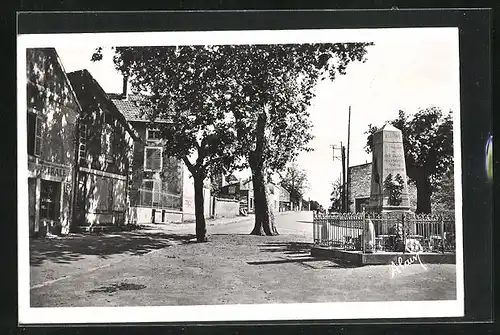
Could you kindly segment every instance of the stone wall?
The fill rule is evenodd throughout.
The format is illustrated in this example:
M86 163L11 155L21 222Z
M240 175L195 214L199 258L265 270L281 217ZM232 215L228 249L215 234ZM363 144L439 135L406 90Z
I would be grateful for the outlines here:
M348 194L349 206L350 212L355 213L355 199L364 198L370 198L371 176L371 172L372 164L370 163L349 167L348 180Z
M372 163L368 163L355 166L350 166L348 174L348 183L349 187L348 191L349 207L351 213L354 213L356 209L355 206L355 199L368 198L370 197L371 179L371 173ZM410 209L414 212L416 210L417 198L417 192L416 187L413 183L408 183L409 199L410 205Z
M214 214L215 218L227 217L232 218L238 216L239 212L239 201L237 200L223 199L217 198L215 199L215 203Z

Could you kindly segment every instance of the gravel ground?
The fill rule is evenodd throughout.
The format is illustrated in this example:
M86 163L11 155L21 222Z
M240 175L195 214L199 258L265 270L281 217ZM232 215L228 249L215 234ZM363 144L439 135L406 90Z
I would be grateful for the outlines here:
M103 238L86 239L80 249L69 251L61 241L51 260L44 252L44 259L38 259L32 255L31 278L31 306L59 307L88 306L140 306L265 303L424 300L456 299L455 265L427 264L427 271L417 264L405 268L402 273L392 278L390 265L355 267L310 257L310 237L299 229L309 230L310 227L295 228L296 218L288 217L280 220L278 228L282 232L298 231L273 237L252 236L245 234L226 234L224 228L213 229L208 243L193 243L190 235L174 236L157 232L151 236L142 236L140 232L125 234L107 240ZM92 248L114 249L113 253L103 256L101 251L91 252ZM241 223L241 231L245 230L251 223ZM137 242L134 248L129 247L131 241Z

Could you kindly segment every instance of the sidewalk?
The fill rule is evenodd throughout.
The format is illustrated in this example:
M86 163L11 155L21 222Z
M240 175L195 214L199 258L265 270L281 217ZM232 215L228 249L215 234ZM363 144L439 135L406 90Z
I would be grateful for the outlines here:
M131 257L137 258L152 252L176 245L190 243L195 240L195 222L188 223L148 224L141 224L141 228L128 231L92 234L84 233L74 233L61 237L57 236L46 238L30 238L30 277L31 287L40 287L67 276L87 273L116 264ZM210 236L210 228L219 227L237 234L239 229L249 233L253 224L254 214L244 217L212 219L206 221L208 233ZM233 229L230 224L239 224L237 228ZM290 214L284 212L277 215Z
M156 230L160 231L177 232L186 232L184 231L194 232L195 221L189 221L191 222L173 223L141 223L140 226L146 228L151 232ZM211 219L206 219L206 227L237 223L255 220L255 214L250 214L247 216L240 216L229 218L224 217L222 218ZM278 212L274 214L277 216L290 215L296 213L292 211L287 212Z

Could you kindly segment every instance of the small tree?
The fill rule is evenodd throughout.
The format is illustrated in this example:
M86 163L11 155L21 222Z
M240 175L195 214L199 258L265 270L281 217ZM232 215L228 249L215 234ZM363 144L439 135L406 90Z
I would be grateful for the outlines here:
M395 206L399 206L402 201L402 194L404 183L403 178L398 174L393 178L392 174L389 174L384 181L384 189L388 192L389 196L388 201L390 205Z
M340 178L338 179L333 184L333 191L332 189L330 200L332 203L330 208L332 212L340 212L342 208L342 203L341 199L342 191L341 181Z
M292 165L286 168L285 172L280 175L281 179L280 183L290 194L290 201L298 206L300 200L303 196L306 189L308 185L307 175L305 171L299 168L299 167L295 162Z

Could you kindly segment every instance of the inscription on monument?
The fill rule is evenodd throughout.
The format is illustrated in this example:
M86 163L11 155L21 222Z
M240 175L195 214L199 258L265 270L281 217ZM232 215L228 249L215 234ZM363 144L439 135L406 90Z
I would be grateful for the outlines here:
M403 171L405 171L405 162L403 153L402 144L400 143L384 143L383 150L383 171L384 177L390 173L394 175Z
M370 201L370 210L377 211L382 211L387 210L392 211L396 206L400 209L408 207L408 190L406 176L406 169L402 136L401 131L388 123L373 134L374 145L373 156L373 168ZM390 205L388 195L384 183L390 174L393 182L398 174L403 178L402 193L400 196L402 201L397 205Z
M383 133L383 140L384 142L391 141L398 142L402 142L402 140L401 133L388 131Z

